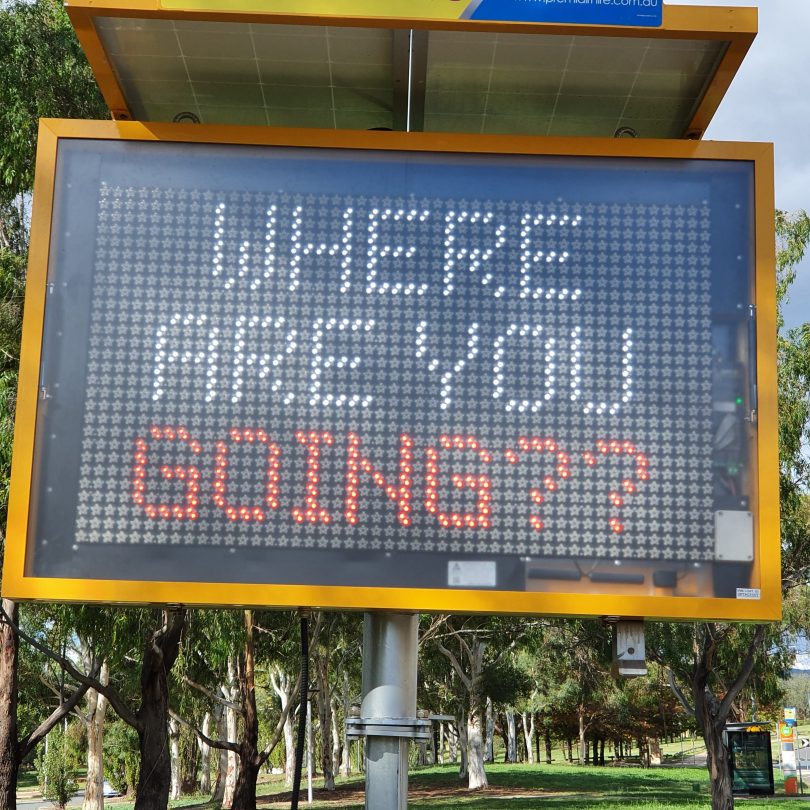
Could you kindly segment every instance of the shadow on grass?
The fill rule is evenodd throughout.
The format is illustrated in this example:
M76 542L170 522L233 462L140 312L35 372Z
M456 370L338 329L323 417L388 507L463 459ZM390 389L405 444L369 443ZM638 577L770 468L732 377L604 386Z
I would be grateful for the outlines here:
M495 765L487 765L489 788L480 792L467 792L466 781L458 779L457 768L450 766L411 771L409 782L409 807L413 810L518 810L536 810L543 808L574 810L594 810L598 807L610 810L689 810L706 807L708 799L708 781L705 768L650 769L611 767L595 768L564 766ZM359 776L347 782L342 782L332 794L316 789L314 807L335 810L361 810L363 806L363 783ZM289 793L274 793L260 797L260 804L265 807L280 808L289 806Z
M38 787L38 775L36 771L32 770L22 770L18 773L17 788L19 790L29 789Z
M539 791L543 793L592 793L601 795L637 793L642 797L657 792L670 796L675 793L691 794L694 784L708 786L708 776L705 768L634 768L612 767L598 768L562 766L522 766L494 764L487 767L487 775L490 786L494 788ZM449 769L417 772L411 775L410 783L415 788L463 788L465 784L457 778L456 773Z
M598 810L704 810L710 803L707 770L699 767L666 768L608 767L601 768L555 765L506 765L498 763L486 766L490 787L480 792L467 792L465 780L459 780L457 767L449 766L423 769L411 772L409 782L409 809L414 810ZM312 810L363 810L363 777L357 775L347 780L340 779L335 792L325 792L317 780ZM260 794L257 799L260 810L289 808L290 793L281 780L273 779L260 784ZM220 810L206 797L191 797L170 806L186 810ZM772 807L774 799L746 799L745 810L762 810ZM306 808L304 788L301 806ZM114 810L126 810L126 806L120 805Z
M511 796L493 799L484 793L474 798L461 799L455 798L408 803L411 810L452 810L456 808L463 810L535 810L539 808L574 810L593 810L598 807L607 809L632 808L639 810L656 810L666 808L706 808L708 796L680 797L676 799L667 794L653 795L644 798L636 797L625 797L583 796L567 794L561 795L539 795L524 797Z

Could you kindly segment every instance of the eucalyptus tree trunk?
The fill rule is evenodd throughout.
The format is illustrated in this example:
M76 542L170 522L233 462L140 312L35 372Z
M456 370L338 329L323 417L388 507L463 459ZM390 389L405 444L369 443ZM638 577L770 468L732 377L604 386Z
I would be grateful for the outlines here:
M106 697L93 689L88 689L86 694L87 706L86 724L88 749L87 754L87 774L84 799L82 806L83 810L103 810L104 806L103 787L104 778L103 759L103 733L106 714L109 703ZM105 661L99 675L100 682L104 685L109 684L109 668Z
M253 612L247 609L244 613L245 631L244 666L239 673L239 688L243 709L244 730L239 753L239 771L234 791L232 806L233 810L256 810L256 790L259 771L263 760L258 747L259 726L255 692L255 652L254 643Z
M211 790L211 766L210 757L211 749L209 745L202 740L199 741L200 751L200 773L199 790L201 794L208 794ZM201 730L206 737L211 737L211 728L212 716L210 712L206 712L204 716Z
M287 713L283 728L284 752L285 759L284 763L285 785L292 786L295 769L293 711ZM290 703L294 682L290 675L278 666L274 666L270 672L270 683L280 702L283 713Z
M484 657L488 644L474 634L467 640L462 640L459 646L462 658L466 663L466 668L452 651L437 641L438 650L450 661L454 671L464 686L467 701L466 710L466 730L463 718L459 724L459 737L464 730L465 741L462 745L462 753L461 776L466 771L468 778L468 789L473 790L484 788L488 786L484 763L485 746L484 741L486 702L483 690Z
M227 754L224 782L224 789L222 803L222 807L228 810L232 807L237 778L239 764L237 754L229 750ZM238 690L236 685L237 677L237 661L231 656L228 661L228 684L226 688L226 697L230 703L235 703L238 699ZM236 740L238 732L238 720L236 710L229 706L225 710L226 740Z
M228 763L228 751L224 749L219 749L217 753L217 778L211 801L216 806L223 807L224 803L226 782ZM218 713L217 722L217 735L218 739L229 739L228 732L227 713L225 707L219 704L217 709ZM228 698L230 694L229 686L227 684L219 687L223 697Z
M707 747L707 767L710 773L712 796L712 810L733 810L734 804L729 763L729 752L720 734L706 734L705 738ZM703 721L711 722L711 712L703 709Z
M437 751L437 764L444 764L445 738L445 723L441 720L438 725L439 726L438 731L439 739Z
M342 749L341 772L344 777L350 776L351 772L351 757L350 744L348 738L348 732L347 719L350 713L350 688L348 672L344 670L342 684L343 725L342 732Z
M457 729L459 760L459 779L468 778L468 728L466 715L462 713Z
M334 770L337 771L339 766L342 749L342 741L341 734L338 722L339 707L337 697L332 700L331 713L331 728L332 750L332 761Z
M467 720L468 778L468 790L485 789L488 785L484 764L483 724L485 711L484 704L477 691L470 695L470 704Z
M170 800L178 800L181 795L180 760L180 727L178 721L171 717L168 724L169 730L170 754L170 769L171 775Z
M522 722L527 752L527 760L529 764L534 764L535 760L534 744L535 734L535 718L533 712L524 712L522 715Z
M494 734L495 728L492 699L487 696L486 705L486 728L485 751L485 762L494 762Z
M325 790L335 791L334 772L334 762L332 758L332 749L327 737L331 728L331 702L328 678L328 652L319 648L316 658L316 679L318 691L318 716L321 735L321 762Z
M185 620L185 612L181 608L164 611L163 627L153 634L146 647L143 658L141 676L141 704L137 714L138 730L141 756L135 810L166 810L171 782L171 771L167 737L169 700L168 691L168 674L178 655L181 635Z
M708 673L702 673L700 664L693 685L693 691L695 715L707 749L707 768L709 772L712 797L712 810L733 810L734 804L729 766L729 752L724 742L722 733L730 708L730 704L725 708L706 684Z
M544 733L545 750L546 758L546 764L552 764L553 755L552 744L552 740L550 730L546 729Z
M583 765L587 762L588 756L587 742L585 732L586 730L584 712L584 706L580 705L578 708L579 743L579 752L580 764Z
M506 758L506 762L511 763L516 763L516 731L515 712L511 710L506 710L506 717L507 745Z
M16 632L6 622L0 625L0 810L16 810L16 788L19 764L17 716L18 640ZM3 598L2 607L16 626L18 620L18 610L14 602Z

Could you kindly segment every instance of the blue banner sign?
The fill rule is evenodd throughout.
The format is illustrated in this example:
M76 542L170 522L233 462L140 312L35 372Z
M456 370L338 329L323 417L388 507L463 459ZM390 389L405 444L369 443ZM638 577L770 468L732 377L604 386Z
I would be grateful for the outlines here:
M464 16L473 20L553 23L658 27L662 25L663 0L480 0L470 4Z

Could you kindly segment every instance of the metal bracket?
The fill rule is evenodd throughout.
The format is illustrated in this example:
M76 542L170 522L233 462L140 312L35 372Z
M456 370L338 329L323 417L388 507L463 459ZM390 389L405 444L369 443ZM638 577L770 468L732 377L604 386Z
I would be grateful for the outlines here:
M645 634L644 621L627 621L619 620L614 625L612 645L613 659L611 670L614 676L635 677L647 674L645 642Z
M409 718L372 718L350 717L346 719L346 726L347 740L358 740L367 737L395 737L426 741L430 739L432 734L432 723L429 719Z

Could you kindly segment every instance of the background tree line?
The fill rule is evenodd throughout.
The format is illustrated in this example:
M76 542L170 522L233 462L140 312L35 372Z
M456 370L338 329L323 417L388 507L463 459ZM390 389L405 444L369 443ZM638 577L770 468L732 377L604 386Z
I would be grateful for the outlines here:
M336 777L363 766L346 737L345 719L360 696L360 616L327 612L314 616L310 683L299 682L297 618L288 612L98 608L82 606L18 606L4 599L0 634L0 810L14 808L18 768L35 756L49 732L56 727L50 758L80 758L87 769L86 810L101 808L103 778L136 795L136 807L158 810L183 793L210 793L226 808L255 808L256 781L262 769L277 767L292 781L293 730L308 695L313 696L317 770L328 790ZM434 723L434 740L414 753L421 762L455 762L470 788L486 786L486 764L498 750L508 761L542 762L559 753L568 760L598 766L612 758L652 761L660 741L694 728L707 744L715 810L733 806L721 730L727 720L748 718L755 704L760 716L777 717L793 652L788 639L807 628L810 525L807 446L810 441L810 325L785 332L781 319L778 343L780 406L780 484L785 622L775 627L710 624L648 624L649 676L622 682L610 676L609 629L599 622L498 617L424 616L420 632L420 706L453 719ZM0 4L0 525L5 527L37 123L40 117L105 118L109 116L62 7L54 0ZM785 301L810 235L808 216L777 213L779 299Z

